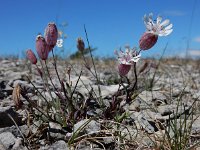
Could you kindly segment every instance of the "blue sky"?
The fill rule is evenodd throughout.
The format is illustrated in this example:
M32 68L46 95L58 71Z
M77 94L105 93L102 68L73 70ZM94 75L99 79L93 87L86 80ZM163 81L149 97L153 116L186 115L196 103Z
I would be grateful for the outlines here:
M189 41L189 47L191 54L200 55L200 22L198 18L200 18L200 0L156 0L152 1L148 0L1 0L0 9L0 16L1 20L0 25L0 56L13 54L22 56L22 52L29 48L35 51L35 39L38 33L44 33L45 28L49 22L56 22L59 29L62 22L67 22L68 26L64 30L67 35L64 45L65 49L64 55L67 56L73 53L76 49L76 41L77 37L83 37L85 40L85 35L83 26L85 23L91 45L98 48L95 53L95 55L102 56L114 56L113 51L128 44L132 47L138 47L138 42L145 29L142 19L143 15L152 12L155 18L159 14L165 19L170 19L174 30L169 36L160 38L155 46L151 49L142 53L143 56L157 56L161 53L167 42L169 42L166 55L184 55L187 45L187 41Z

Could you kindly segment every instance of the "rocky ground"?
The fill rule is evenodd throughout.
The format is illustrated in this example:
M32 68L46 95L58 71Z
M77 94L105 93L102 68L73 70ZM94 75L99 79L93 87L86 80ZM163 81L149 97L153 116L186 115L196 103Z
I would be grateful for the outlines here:
M95 100L100 97L98 83L92 74L85 67L89 68L93 71L92 63L88 62L87 66L83 65L82 60L72 61L58 61L57 66L60 77L64 80L71 83L71 88L75 87L82 99L89 101L88 106L84 113L83 117L76 120L72 128L72 131L66 130L60 125L51 121L47 121L46 124L39 121L32 114L30 106L24 97L19 95L23 103L22 107L17 108L13 98L13 88L20 84L20 88L25 88L30 97L39 105L46 105L42 100L34 95L35 90L33 85L39 90L43 90L45 85L39 75L36 67L30 64L25 60L13 60L5 59L0 61L0 150L9 149L15 150L28 149L52 150L77 149L83 150L92 149L98 150L103 149L157 149L161 144L165 148L173 147L172 145L179 142L176 138L185 136L185 134L181 135L176 135L176 131L180 133L184 133L188 132L189 139L186 147L191 147L200 141L200 98L200 72L199 61L189 60L168 59L162 60L159 64L158 60L142 60L137 64L138 82L138 88L131 96L131 101L126 102L126 87L135 81L133 70L127 76L129 80L123 79L123 86L119 87L120 79L117 72L117 65L115 60L99 60L95 63L98 75L100 76L100 86L102 99L105 106L104 110L96 106ZM48 65L52 80L56 87L60 86L51 60ZM84 125L75 141L71 141L73 133L79 130ZM49 93L48 91L42 93L47 97L56 97L54 92ZM119 103L116 108L111 109L114 105L113 98L117 99ZM94 99L88 99L91 92L95 94ZM44 136L45 131L50 136ZM118 96L112 96L119 92ZM82 72L80 78L79 77L81 70ZM107 113L109 109L113 110ZM49 137L54 140L48 140ZM200 146L196 146L197 150ZM191 131L188 130L190 126ZM170 138L175 140L169 140Z

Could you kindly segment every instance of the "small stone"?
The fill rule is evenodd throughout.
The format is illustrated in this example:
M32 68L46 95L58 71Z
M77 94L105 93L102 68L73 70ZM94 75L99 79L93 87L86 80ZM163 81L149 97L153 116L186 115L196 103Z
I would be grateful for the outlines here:
M49 130L50 136L56 139L64 139L65 138L65 134L63 134L61 125L53 122L50 122L49 125L50 129Z
M15 141L15 143L12 148L12 150L19 150L23 149L22 142L22 138L17 138ZM24 146L24 148L25 148L25 147Z
M144 129L145 130L149 133L154 133L155 131L154 127L150 124L143 114L140 114L138 117L138 121L139 123Z
M0 134L0 144L1 142L3 146L7 149L13 148L12 147L15 143L16 138L15 137L12 133L8 132L4 132Z
M173 113L174 109L175 111L177 106L173 105L164 105L162 106L158 106L157 110L158 110L159 113L163 116L167 116Z
M62 140L61 140L59 141L58 141L53 144L49 147L49 150L69 150L68 146L66 142Z
M100 131L100 123L96 122L95 120L91 120L91 122L89 119L86 119L82 120L74 125L74 132L77 132L77 130L80 130L80 132L86 132L87 134L91 134L96 132L99 131Z
M166 100L166 98L161 92L155 91L144 91L137 96L142 99L144 101L148 103L152 102L153 101L158 100L162 101Z

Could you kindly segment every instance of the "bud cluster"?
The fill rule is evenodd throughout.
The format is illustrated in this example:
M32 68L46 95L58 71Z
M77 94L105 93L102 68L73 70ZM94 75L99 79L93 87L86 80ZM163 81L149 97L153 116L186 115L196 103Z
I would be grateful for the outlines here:
M83 39L79 37L77 40L77 47L80 52L83 52L85 49L85 45L83 40L81 40Z
M49 52L54 48L57 42L58 36L58 31L56 26L55 23L49 23L46 28L45 31L44 38L42 35L38 35L36 38L36 45L35 43L37 53L39 58L42 60L47 60ZM34 53L31 49L28 49L26 52L27 57L32 64L36 64L37 63L37 59Z

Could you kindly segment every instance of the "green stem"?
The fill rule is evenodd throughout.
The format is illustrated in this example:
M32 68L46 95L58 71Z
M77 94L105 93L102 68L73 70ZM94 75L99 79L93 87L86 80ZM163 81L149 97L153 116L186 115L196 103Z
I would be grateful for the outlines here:
M72 114L75 110L74 106L73 105L72 99L69 98L66 92L66 90L64 84L62 84L60 77L58 73L56 61L53 50L52 48L52 53L54 62L54 66L56 73L57 76L61 86L64 92L64 94L67 100L67 104L69 107L69 113L72 112Z
M95 67L94 59L92 54L90 45L89 41L88 36L85 25L84 26L84 30L86 35L86 39L87 41L90 54L91 60L92 58L92 63L94 68L95 74L95 76L97 80L98 89L100 98L100 102L99 102L101 107L102 105L103 107L102 93L101 94L100 84L100 80L97 74L96 65Z

